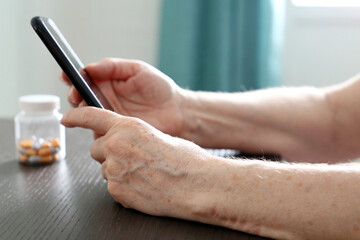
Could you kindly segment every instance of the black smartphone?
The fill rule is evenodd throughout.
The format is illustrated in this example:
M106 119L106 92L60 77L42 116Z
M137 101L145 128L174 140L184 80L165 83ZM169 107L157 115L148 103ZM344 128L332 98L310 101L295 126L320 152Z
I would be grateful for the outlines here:
M44 17L36 16L31 19L31 25L64 72L85 102L90 106L94 106L94 107L111 109L109 104L103 94L84 69L84 65L73 50L56 25L51 19Z

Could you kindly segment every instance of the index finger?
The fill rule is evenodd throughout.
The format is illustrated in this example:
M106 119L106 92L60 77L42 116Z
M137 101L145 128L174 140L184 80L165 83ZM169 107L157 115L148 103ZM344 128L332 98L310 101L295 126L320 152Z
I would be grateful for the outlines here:
M69 110L64 116L61 121L62 124L67 127L79 127L83 128L90 129L101 135L105 135L108 131L115 123L121 116L111 111L93 107L80 107L82 108L77 108Z

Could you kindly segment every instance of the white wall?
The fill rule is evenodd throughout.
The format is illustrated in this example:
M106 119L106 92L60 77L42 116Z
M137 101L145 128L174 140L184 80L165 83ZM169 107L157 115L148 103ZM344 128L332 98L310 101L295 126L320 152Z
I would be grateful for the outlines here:
M55 94L61 97L62 113L69 109L69 105L66 100L67 89L59 80L60 69L30 26L30 18L37 15L49 17L53 19L84 63L94 62L106 57L120 57L141 59L155 65L157 61L158 33L160 4L160 0L30 0L0 0L0 96L1 102L0 117L13 117L18 111L18 97L22 95L42 93Z
M291 86L305 85L320 86L324 86L345 80L360 71L360 8L342 8L337 7L331 8L315 7L296 7L291 4L290 0L287 0L287 9L286 18L284 55L283 74L283 84Z

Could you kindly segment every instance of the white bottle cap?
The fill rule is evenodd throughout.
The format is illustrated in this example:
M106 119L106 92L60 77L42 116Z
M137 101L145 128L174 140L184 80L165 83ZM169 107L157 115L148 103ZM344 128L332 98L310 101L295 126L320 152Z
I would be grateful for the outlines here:
M19 105L21 110L26 111L39 112L43 111L47 111L58 110L60 107L60 98L54 95L27 95L19 98Z

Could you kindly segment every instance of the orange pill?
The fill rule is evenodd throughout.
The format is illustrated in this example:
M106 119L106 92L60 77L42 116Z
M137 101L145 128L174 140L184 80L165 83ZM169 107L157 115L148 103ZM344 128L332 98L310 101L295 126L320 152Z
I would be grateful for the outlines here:
M31 140L24 140L20 142L20 147L25 148L31 148L33 143L33 141Z
M60 143L58 139L54 138L54 140L53 138L51 142L52 146L57 147L61 146L60 145Z
M25 162L29 159L28 158L26 155L20 154L19 159L21 162Z
M51 144L49 142L45 142L42 144L42 148L50 148Z
M29 148L28 150L27 148L26 154L30 156L38 155L38 151L31 148Z
M47 155L49 156L43 156L40 158L40 162L46 163L54 161L53 160L53 159L51 155Z
M42 156L46 156L50 155L51 151L51 149L49 148L43 148L38 151L38 155Z

